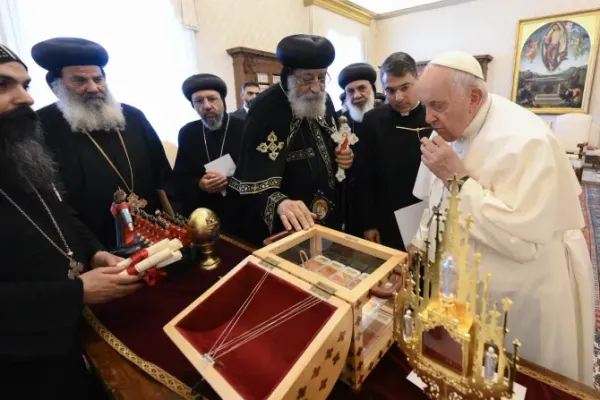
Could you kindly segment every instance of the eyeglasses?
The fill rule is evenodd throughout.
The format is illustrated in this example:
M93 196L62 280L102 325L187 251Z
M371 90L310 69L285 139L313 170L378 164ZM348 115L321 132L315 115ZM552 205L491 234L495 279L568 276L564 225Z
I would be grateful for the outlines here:
M220 99L220 97L216 96L209 96L205 98L199 97L195 98L191 101L195 104L200 105L204 104L205 100L206 100L211 104L216 104Z
M307 86L311 85L316 82L321 85L325 85L330 83L331 79L330 75L327 72L324 76L320 76L314 77L307 79L301 79L294 75L293 76L297 83L302 86Z

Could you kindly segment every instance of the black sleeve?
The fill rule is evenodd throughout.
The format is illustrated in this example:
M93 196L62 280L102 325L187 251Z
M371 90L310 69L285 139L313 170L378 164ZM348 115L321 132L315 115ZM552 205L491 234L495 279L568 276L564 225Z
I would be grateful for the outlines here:
M201 203L201 199L204 192L199 187L199 182L204 172L198 172L197 167L194 166L194 160L198 158L197 149L189 141L189 132L186 131L186 126L179 131L177 155L173 171L173 178L175 193L175 197L179 203L183 204L183 212L187 214Z
M246 119L240 150L239 163L235 174L230 183L230 188L239 193L241 200L246 203L247 210L256 215L260 214L267 227L269 234L276 233L282 226L277 215L277 206L288 197L280 191L282 180L285 170L285 162L288 151L287 138L290 130L278 132L274 130L269 123L270 118L265 115L266 111L261 108L251 108Z
M105 250L105 248L91 231L79 219L76 212L65 204L67 208L66 212L70 225L71 226L75 236L78 238L80 245L79 247L83 250L85 259L90 262L93 256L99 251Z
M172 169L167 158L163 145L158 135L150 123L142 112L138 110L146 136L147 140L150 157L150 164L152 167L152 171L154 186L156 190L164 190L169 198L173 196L173 182Z
M12 359L24 359L32 357L51 356L58 356L66 354L72 346L76 335L83 306L83 282L79 279L56 282L20 282L0 283L0 316L0 357Z

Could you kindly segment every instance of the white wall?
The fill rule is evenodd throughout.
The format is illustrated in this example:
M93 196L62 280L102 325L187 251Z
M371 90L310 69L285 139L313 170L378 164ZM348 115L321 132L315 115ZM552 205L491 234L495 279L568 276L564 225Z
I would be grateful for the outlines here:
M199 27L197 34L198 66L199 72L216 74L225 80L228 86L227 107L230 112L236 108L236 98L238 94L234 92L235 85L232 60L225 50L233 47L242 46L265 51L274 52L279 41L286 36L300 33L326 35L328 30L332 27L346 35L353 34L364 39L364 53L358 59L375 55L371 46L375 31L374 24L369 27L315 6L305 7L303 0L195 0ZM332 81L331 85L337 86L337 82ZM335 49L339 53L341 49Z
M334 44L336 51L336 58L333 64L329 67L328 72L333 79L327 88L337 110L342 106L338 96L344 91L339 86L337 82L337 78L340 71L349 64L359 62L367 62L369 58L369 54L373 52L373 43L371 39L372 34L375 30L375 23L368 26L325 9L318 7L310 7L309 15L310 33L321 36L328 37Z
M452 50L465 51L475 55L490 54L495 58L489 65L488 84L491 92L510 98L513 80L514 61L518 20L600 7L600 0L477 0L463 4L409 14L377 22L377 31L376 44L377 62L381 63L386 56L395 51L404 51L410 54L418 61L429 60L441 52ZM600 122L600 91L596 85L600 85L600 65L596 70L589 112Z

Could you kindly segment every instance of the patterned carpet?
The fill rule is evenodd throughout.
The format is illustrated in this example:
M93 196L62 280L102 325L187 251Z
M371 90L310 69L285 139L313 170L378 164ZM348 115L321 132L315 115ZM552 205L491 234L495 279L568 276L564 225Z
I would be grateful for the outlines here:
M586 226L584 229L584 234L590 251L594 274L595 292L594 291L595 301L596 318L595 345L595 351L596 362L594 368L594 375L595 387L600 390L600 284L599 277L600 273L599 269L600 263L600 184L596 183L584 183L580 200L586 221Z

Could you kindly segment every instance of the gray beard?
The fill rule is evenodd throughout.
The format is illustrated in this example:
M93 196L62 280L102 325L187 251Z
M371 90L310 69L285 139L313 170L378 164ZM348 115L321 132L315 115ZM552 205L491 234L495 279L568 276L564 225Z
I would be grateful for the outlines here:
M61 79L56 79L51 86L53 91L59 100L58 106L71 128L72 132L89 131L109 131L115 129L125 129L125 118L123 113L121 104L117 102L107 87L105 95L98 94L94 97L88 96L80 96L69 92L63 84Z
M222 127L224 116L224 111L223 111L216 117L209 117L205 118L200 113L201 120L205 127L209 130L214 131L218 130Z
M369 111L374 108L375 101L374 94L368 98L366 103L362 107L362 108L355 105L348 101L346 105L352 120L358 122L362 122L365 114Z
M311 118L324 117L326 112L326 93L324 92L315 93L309 92L303 95L299 94L295 85L296 83L294 77L290 75L287 82L288 92L288 99L293 112L294 116L300 118Z
M57 181L57 166L43 143L43 133L35 115L29 106L9 113L0 114L0 180L4 183L9 183L29 192L31 188L30 184L38 190L44 192L49 192Z

